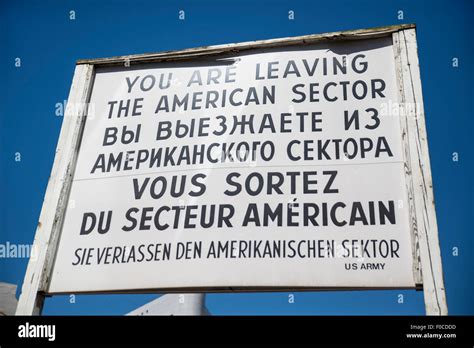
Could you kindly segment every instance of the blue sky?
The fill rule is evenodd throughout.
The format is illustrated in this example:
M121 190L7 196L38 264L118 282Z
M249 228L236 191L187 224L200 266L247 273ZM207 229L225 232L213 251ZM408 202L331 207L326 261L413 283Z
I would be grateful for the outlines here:
M471 219L473 215L472 154L473 120L471 102L473 98L473 39L472 18L474 1L347 1L178 1L1 1L0 6L0 75L4 81L0 84L0 206L0 243L28 244L32 242L51 168L62 119L55 115L55 105L67 99L76 59L93 58L168 50L227 43L408 23L416 23L420 62L438 221L448 303L450 314L474 314L474 300L472 294L474 283L474 241ZM205 301L212 314L398 314L415 315L424 313L423 293L414 291L355 291L351 292L318 292L296 293L294 303L289 303L287 293L231 294L210 294ZM68 296L57 296L47 299L43 314L123 314L157 297L157 295L78 295L72 305ZM28 259L0 259L0 280L21 286ZM178 19L178 10L185 10L185 21ZM452 67L453 56L459 59L459 67ZM295 11L295 20L288 20L289 10ZM15 67L16 57L21 58L21 67ZM398 303L399 294L404 295L404 304ZM455 151L460 159L455 163L452 158ZM21 153L21 161L15 161L15 153ZM75 11L75 20L70 20L70 10ZM403 11L404 20L398 20L399 11ZM458 247L458 256L453 255L453 247Z

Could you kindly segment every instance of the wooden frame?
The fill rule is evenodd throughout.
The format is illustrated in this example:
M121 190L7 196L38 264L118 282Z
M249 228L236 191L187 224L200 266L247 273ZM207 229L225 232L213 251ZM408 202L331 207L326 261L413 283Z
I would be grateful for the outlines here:
M423 283L426 315L448 315L445 292L434 200L432 179L428 147L417 48L415 28L397 31L392 34L397 68L397 77L399 89L399 99L405 111L401 119L401 125L404 148L404 154L412 227L412 234L414 238L415 254L415 279ZM408 109L415 109L415 114L410 116L412 112Z
M447 315L447 309L435 212L432 184L417 53L415 25L404 25L294 37L206 47L158 53L87 60L78 60L67 104L74 106L66 110L56 151L55 158L34 240L34 247L38 252L38 257L29 261L16 313L18 315L41 314L45 294L47 290L68 200L73 175L87 113L86 108L76 105L87 105L92 90L95 67L138 64L155 62L200 59L219 56L231 56L237 52L254 49L313 44L319 42L339 40L353 40L392 36L396 66L396 74L402 111L412 104L416 106L416 112L413 117L404 112L401 118L402 139L406 173L409 206L412 225L412 243L415 247L414 258L414 277L418 287L423 286L427 315Z
M37 257L29 261L16 312L17 315L41 314L44 298L44 293L47 287L57 247L70 189L83 129L85 122L87 110L84 106L88 103L93 83L93 77L94 69L93 65L77 65L68 99L68 106L65 112L57 147L53 166L49 180L35 236L33 247L37 252Z

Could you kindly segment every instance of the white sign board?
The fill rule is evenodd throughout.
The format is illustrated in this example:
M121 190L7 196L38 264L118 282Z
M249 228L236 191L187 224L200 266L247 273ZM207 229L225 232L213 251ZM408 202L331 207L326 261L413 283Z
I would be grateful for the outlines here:
M400 103L392 36L371 39L252 50L221 59L215 58L114 67L97 68L91 93L89 114L86 120L48 293L192 288L197 289L262 288L415 288L413 250L400 118L393 106Z

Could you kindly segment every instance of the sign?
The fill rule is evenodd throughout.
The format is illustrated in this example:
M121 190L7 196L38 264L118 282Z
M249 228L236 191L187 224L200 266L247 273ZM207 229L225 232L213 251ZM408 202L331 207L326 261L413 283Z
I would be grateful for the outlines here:
M97 68L90 102L94 113L86 121L49 292L70 292L190 287L195 288L274 287L414 287L412 250L400 124L399 118L391 112L391 105L398 102L392 39L387 37L359 42L341 42L286 49L259 50L225 59L144 65L136 68Z
M266 290L424 288L427 313L447 314L445 301L416 48L415 32L412 25L391 27L217 46L163 53L82 61L78 62L35 243L41 254L29 264L17 313L30 313L40 306L38 294L158 291L255 291Z

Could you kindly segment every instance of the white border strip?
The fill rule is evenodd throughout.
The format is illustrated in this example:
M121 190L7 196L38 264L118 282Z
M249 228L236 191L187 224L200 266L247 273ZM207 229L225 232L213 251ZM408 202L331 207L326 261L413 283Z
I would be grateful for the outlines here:
M406 156L406 165L407 177L411 177L411 182L408 187L412 226L415 236L415 242L416 256L421 264L421 275L419 275L420 266L415 266L415 279L422 279L425 302L426 315L448 315L443 276L434 199L424 111L415 29L406 29L394 34L394 45L398 45L400 67L399 72L400 91L402 95L401 101L406 111L402 120L405 141L409 141ZM409 113L415 107L415 116Z
M56 251L62 223L66 208L79 146L86 117L87 107L93 82L94 65L77 65L75 71L66 109L62 125L53 166L49 180L34 240L33 250L37 250L37 257L30 258L17 308L16 315L28 315L41 313L44 298L41 294L45 291L49 283L49 278Z

